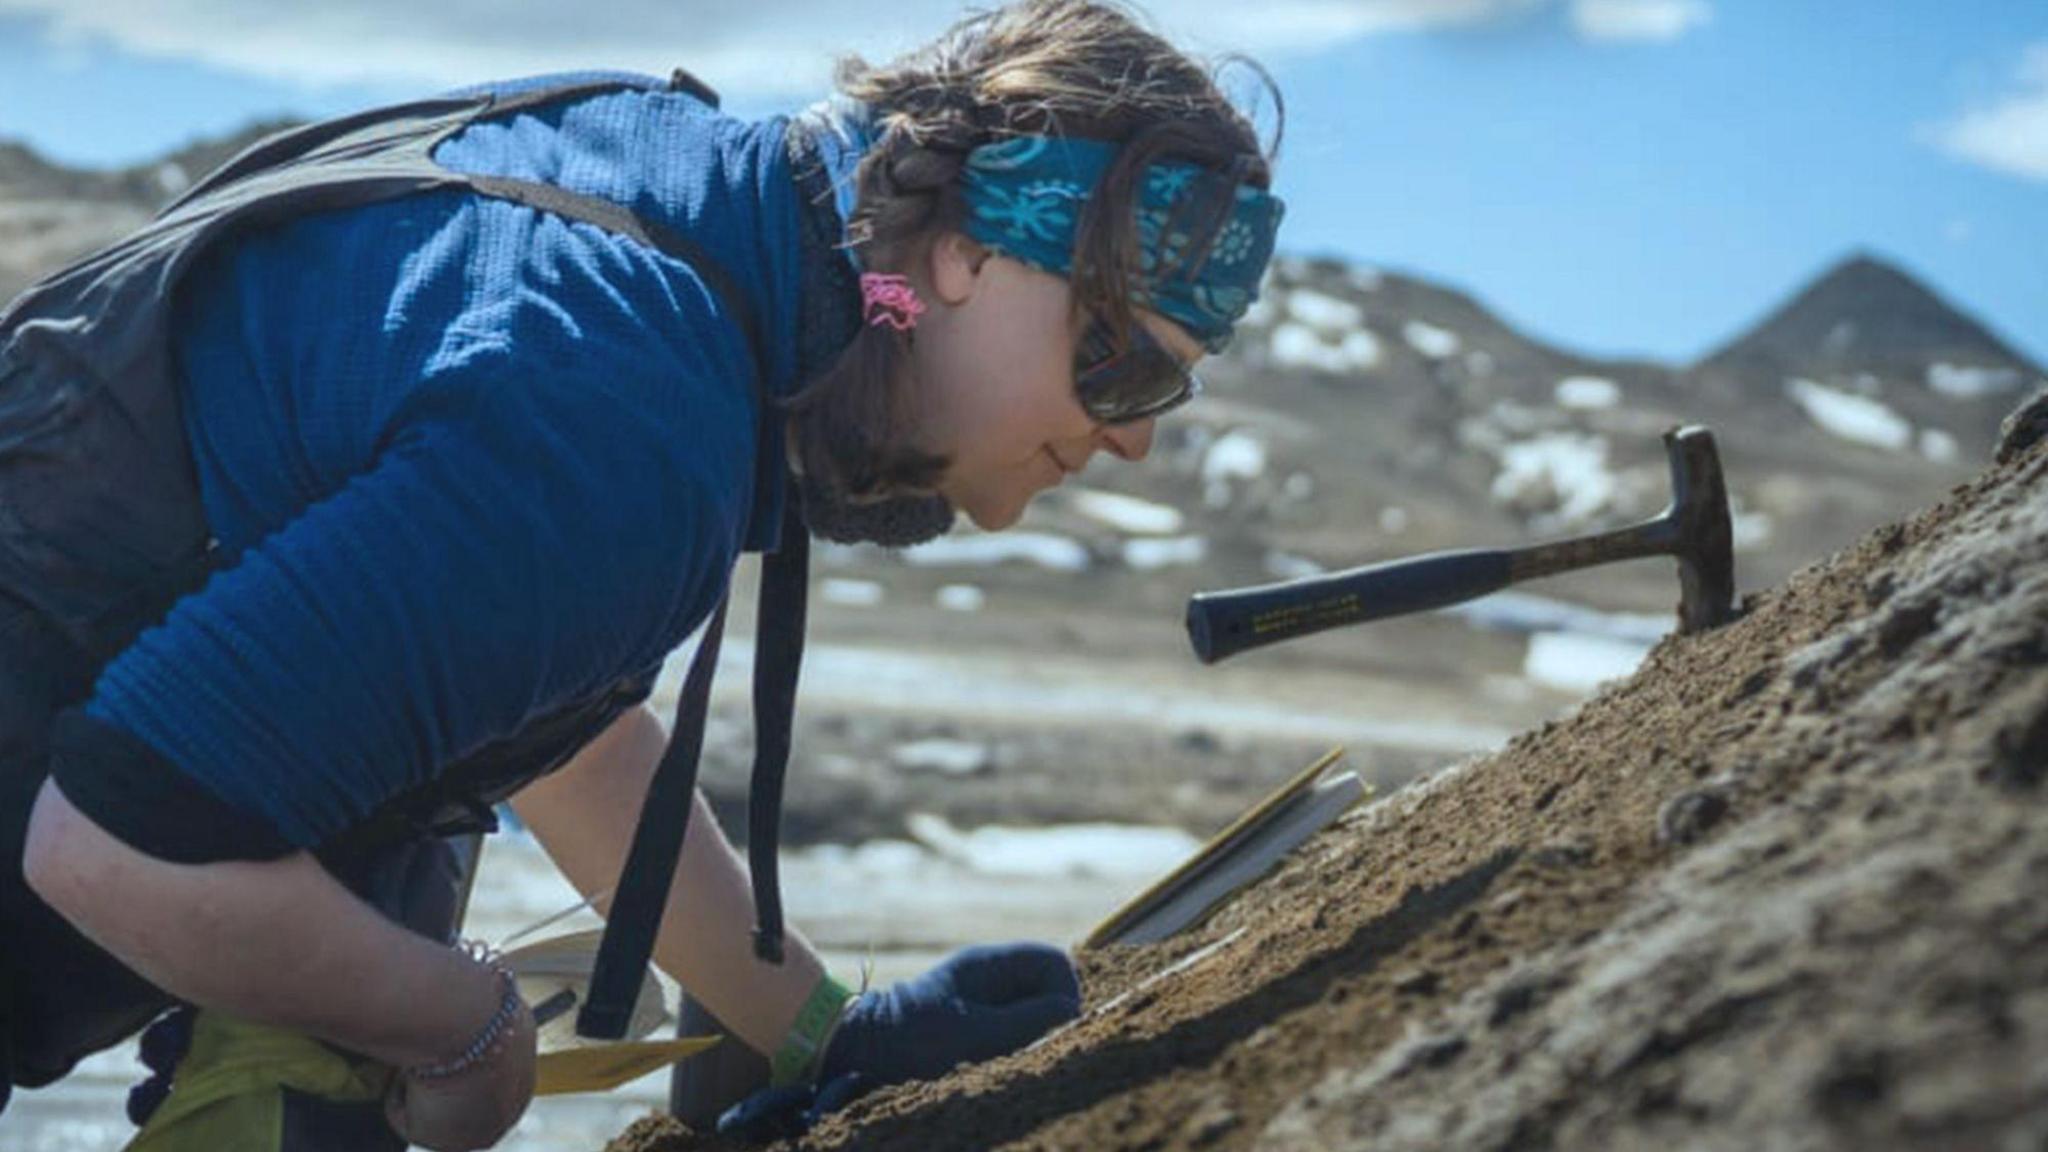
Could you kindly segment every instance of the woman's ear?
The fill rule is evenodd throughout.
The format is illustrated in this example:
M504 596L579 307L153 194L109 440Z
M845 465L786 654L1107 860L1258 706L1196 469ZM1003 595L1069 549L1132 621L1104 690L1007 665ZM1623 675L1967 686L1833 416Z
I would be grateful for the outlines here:
M993 251L959 231L946 231L929 247L929 276L934 294L939 301L951 306L963 305L980 286L982 270Z

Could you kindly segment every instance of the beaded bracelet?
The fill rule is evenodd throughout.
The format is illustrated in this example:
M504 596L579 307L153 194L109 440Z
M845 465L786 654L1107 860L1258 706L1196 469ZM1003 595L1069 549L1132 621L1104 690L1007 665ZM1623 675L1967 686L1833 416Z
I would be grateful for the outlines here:
M487 947L471 942L464 942L457 947L495 972L499 978L503 991L497 1010L472 1040L457 1056L439 1063L406 1068L406 1076L418 1081L444 1080L491 1062L504 1050L507 1035L525 1007L512 972Z

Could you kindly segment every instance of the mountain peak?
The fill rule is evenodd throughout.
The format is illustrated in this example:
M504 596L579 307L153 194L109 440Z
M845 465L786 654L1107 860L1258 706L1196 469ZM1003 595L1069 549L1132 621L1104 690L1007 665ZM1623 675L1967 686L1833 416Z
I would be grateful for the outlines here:
M1857 252L1833 266L1760 323L1704 360L1700 369L1762 374L1773 377L1796 373L1817 375L1858 373L1920 377L1934 364L1945 363L2037 374L2037 370L1982 325L1896 265L1868 252Z

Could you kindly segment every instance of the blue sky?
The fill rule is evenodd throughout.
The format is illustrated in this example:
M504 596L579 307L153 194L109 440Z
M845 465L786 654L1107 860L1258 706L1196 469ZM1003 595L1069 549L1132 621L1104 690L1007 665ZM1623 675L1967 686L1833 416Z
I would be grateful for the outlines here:
M1168 32L1200 49L1246 48L1271 67L1289 102L1280 186L1291 207L1282 247L1406 269L1463 287L1529 333L1587 352L1690 360L1741 329L1833 260L1862 249L1899 261L2039 361L2048 362L2048 5L2035 0L1270 0L1183 0L1147 8ZM831 53L850 47L883 56L942 26L960 6L941 0L900 0L885 10L824 0L616 0L599 9L544 0L327 0L316 6L278 6L270 0L0 0L0 133L74 164L130 162L264 115L318 115L496 75L603 64L658 70L684 62L721 88L742 115L790 108L823 87Z

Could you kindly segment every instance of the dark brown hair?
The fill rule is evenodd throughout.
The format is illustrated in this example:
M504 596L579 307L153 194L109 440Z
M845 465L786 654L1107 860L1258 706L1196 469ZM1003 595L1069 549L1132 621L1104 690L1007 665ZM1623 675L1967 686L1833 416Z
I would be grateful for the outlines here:
M857 170L857 203L848 231L866 271L899 272L912 267L943 231L964 231L967 210L958 180L968 152L985 143L1025 132L1091 138L1123 146L1082 215L1072 262L1075 306L1101 317L1121 342L1134 322L1128 297L1139 253L1134 204L1147 166L1168 159L1229 172L1261 188L1269 187L1284 114L1277 88L1259 65L1236 55L1208 64L1181 53L1120 5L1082 0L1024 0L967 18L932 43L882 67L849 57L838 67L838 87L874 110L879 137ZM888 327L864 326L836 362L790 402L797 453L805 471L852 497L878 496L931 487L948 462L907 444L899 386L911 336ZM1232 64L1246 67L1273 100L1274 144L1262 150L1258 130L1222 90L1221 71Z

